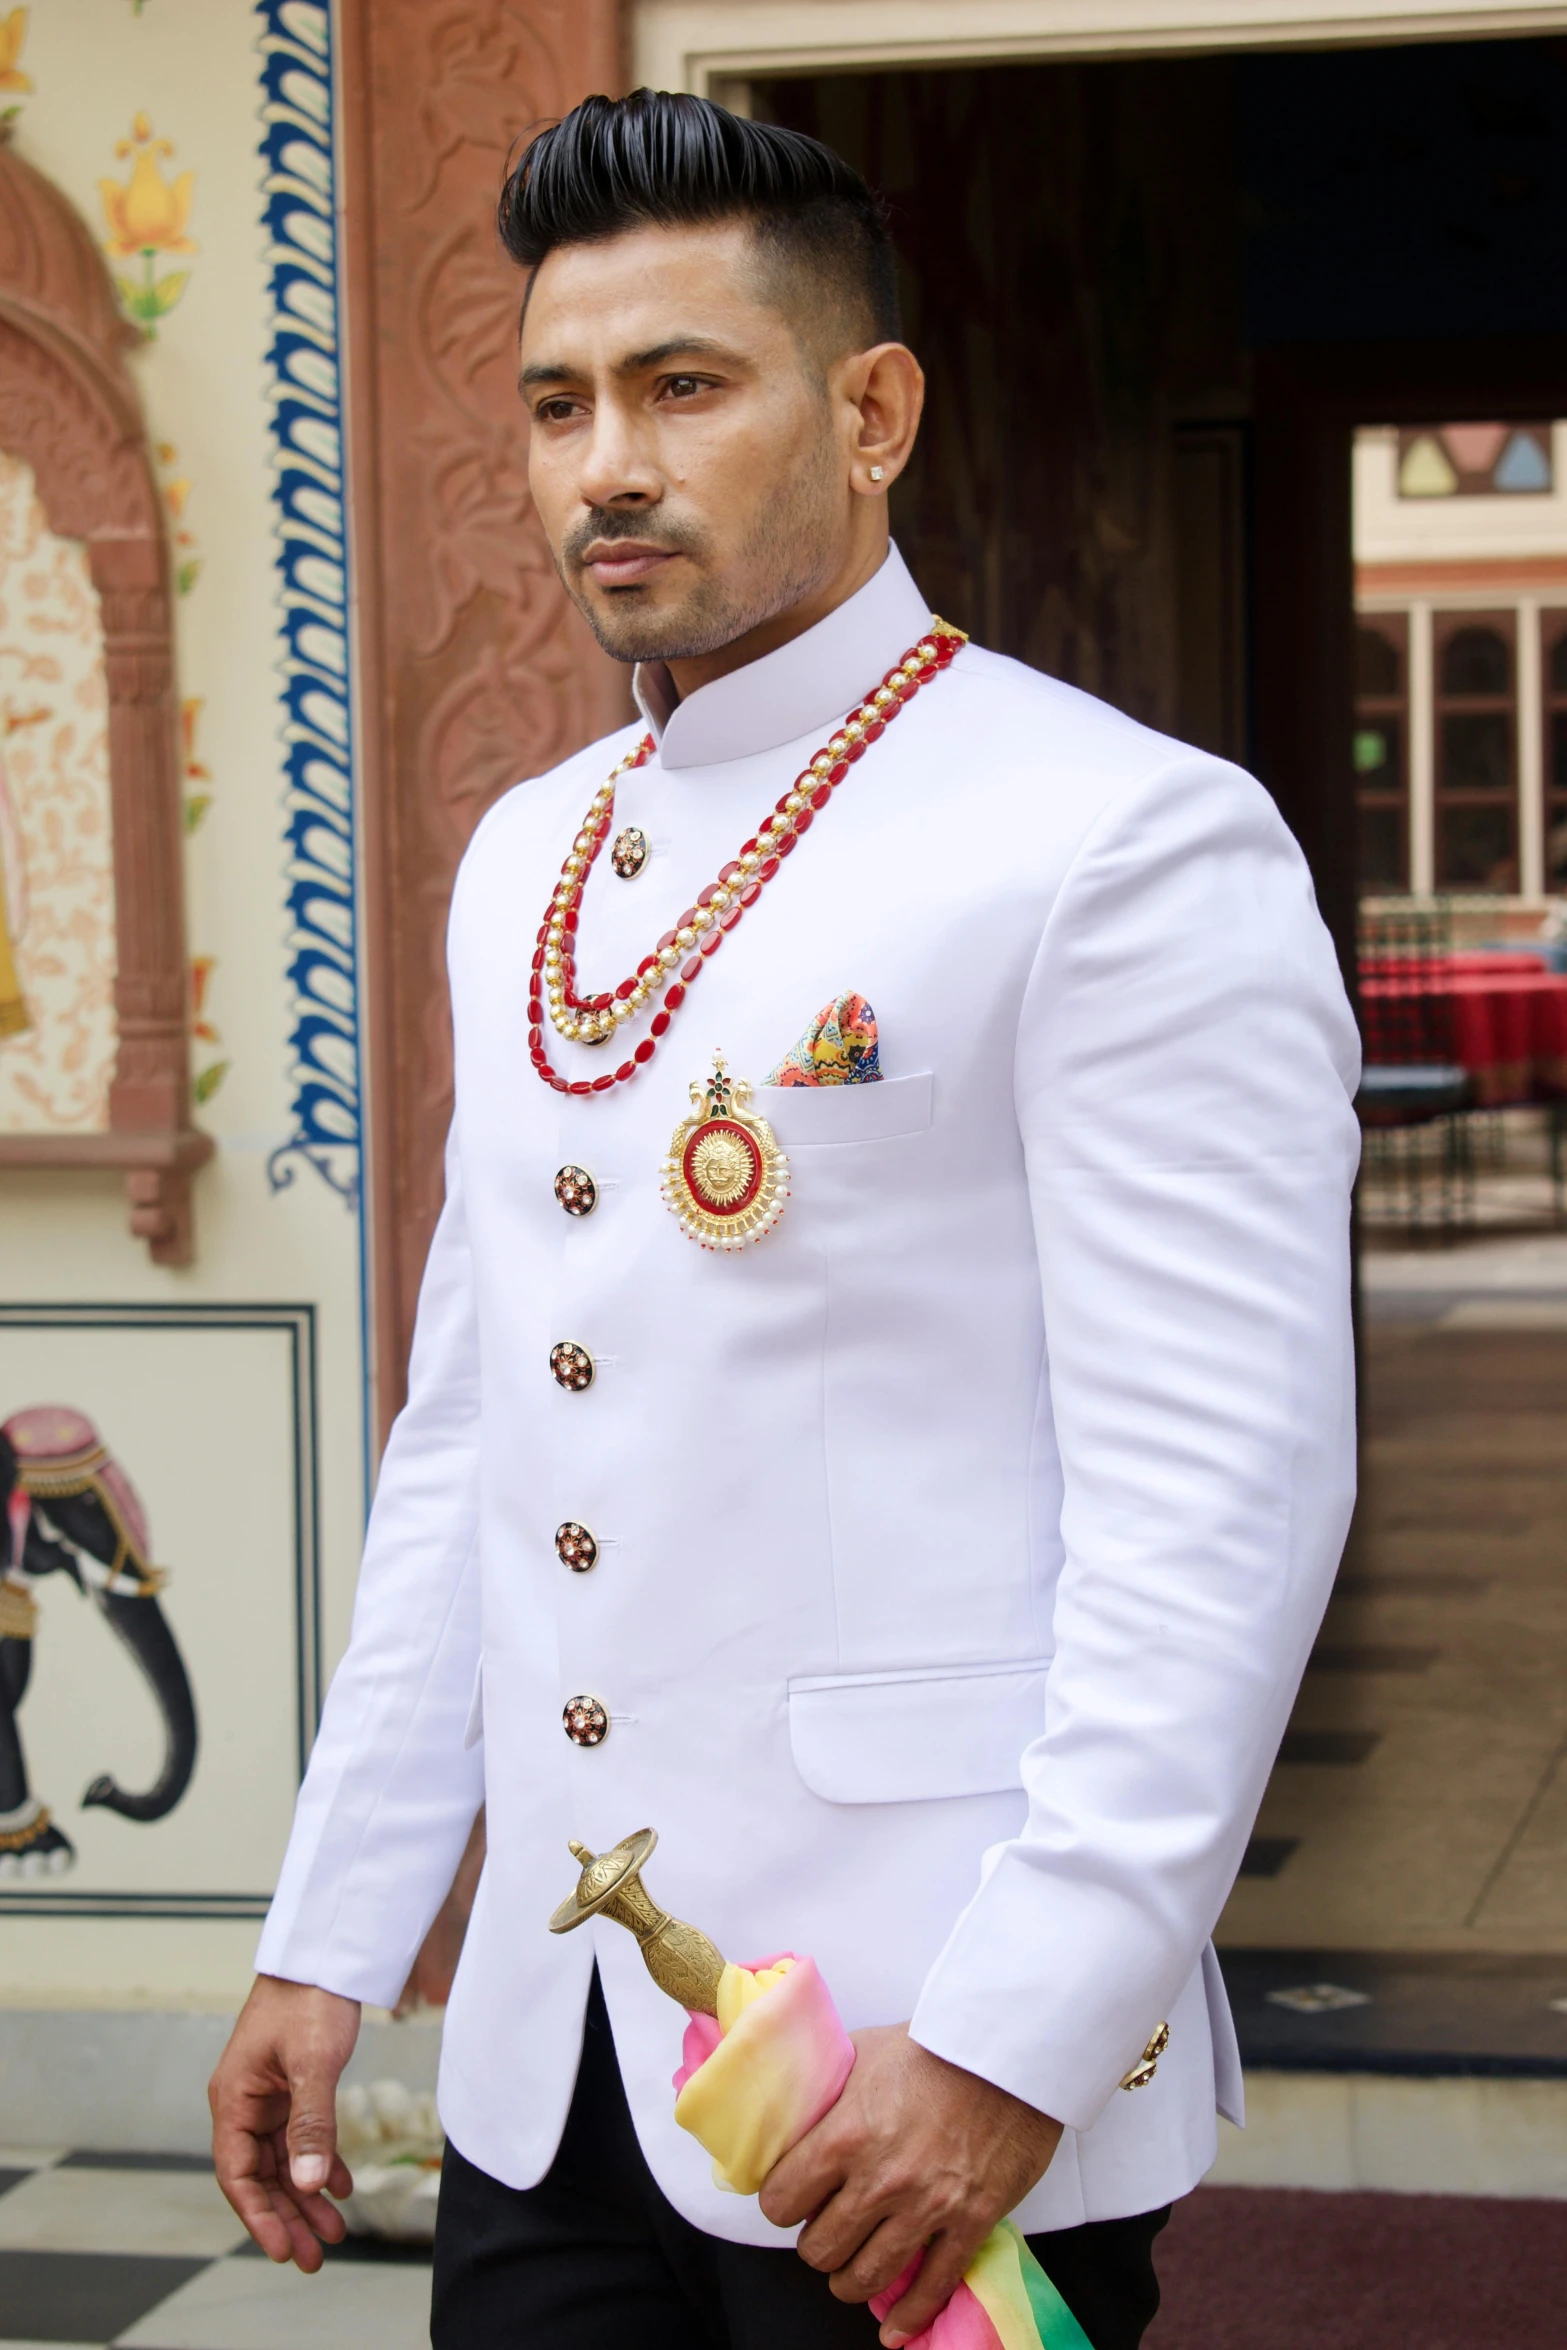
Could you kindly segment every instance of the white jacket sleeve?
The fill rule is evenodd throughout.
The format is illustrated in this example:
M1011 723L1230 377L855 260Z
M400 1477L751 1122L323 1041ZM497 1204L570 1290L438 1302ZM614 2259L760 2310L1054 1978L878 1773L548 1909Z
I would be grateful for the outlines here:
M1028 1817L1019 1836L988 1855L980 1886L928 1976L912 2025L922 2044L1079 2130L1091 2125L1197 1966L1238 1867L1347 1534L1355 1478L1347 1203L1357 1157L1358 1042L1303 859L1264 790L1237 770L1191 755L1141 784L1101 816L1079 851L1046 923L1019 1024L1015 1082L1042 1283L1049 1385L1063 1477L1062 1548L1044 1734L1022 1758Z
M478 1559L479 1360L474 1294L457 1155L448 1145L446 1202L426 1261L410 1363L409 1398L389 1437L372 1509L348 1649L332 1682L277 1889L258 1952L257 1970L382 2005L392 2005L451 1881L483 1796L483 1748L465 1749L464 1736L481 1653Z

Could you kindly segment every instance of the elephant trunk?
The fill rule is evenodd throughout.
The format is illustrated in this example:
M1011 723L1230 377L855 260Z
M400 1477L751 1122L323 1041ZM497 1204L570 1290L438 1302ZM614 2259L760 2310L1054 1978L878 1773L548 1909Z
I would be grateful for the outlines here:
M166 1748L162 1769L152 1787L142 1794L125 1793L110 1774L102 1773L91 1782L82 1799L84 1808L98 1805L140 1822L161 1820L177 1805L189 1785L196 1758L198 1738L194 1701L184 1662L157 1597L96 1593L100 1610L140 1664L156 1698L165 1728Z

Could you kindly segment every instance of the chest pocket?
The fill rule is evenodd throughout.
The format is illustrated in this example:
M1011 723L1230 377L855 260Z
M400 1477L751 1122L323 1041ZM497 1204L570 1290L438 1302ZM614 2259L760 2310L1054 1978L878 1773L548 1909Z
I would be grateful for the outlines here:
M934 1075L928 1071L864 1084L756 1088L752 1103L757 1114L766 1119L784 1151L888 1141L921 1133L931 1126L933 1106Z

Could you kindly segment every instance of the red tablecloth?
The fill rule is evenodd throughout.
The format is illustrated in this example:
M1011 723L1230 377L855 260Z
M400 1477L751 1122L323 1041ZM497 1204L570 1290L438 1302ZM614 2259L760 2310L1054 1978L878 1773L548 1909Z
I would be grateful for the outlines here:
M1418 986L1412 989L1408 976L1383 977L1388 965L1366 967L1360 987L1370 1015L1367 1025L1375 1039L1375 1002L1417 994L1443 1000L1450 1006L1454 1057L1471 1077L1475 1102L1492 1107L1567 1095L1567 976L1539 969L1519 957L1493 958L1505 968L1476 971L1463 967L1468 959L1455 956L1420 972Z
M1452 951L1445 959L1448 970L1453 976L1470 977L1500 975L1507 976L1549 971L1550 967L1545 955L1531 950L1477 949Z
M1530 950L1475 949L1457 950L1430 957L1408 957L1372 955L1361 958L1360 969L1361 979L1408 979L1413 975L1438 978L1453 976L1512 975L1550 969L1545 954Z

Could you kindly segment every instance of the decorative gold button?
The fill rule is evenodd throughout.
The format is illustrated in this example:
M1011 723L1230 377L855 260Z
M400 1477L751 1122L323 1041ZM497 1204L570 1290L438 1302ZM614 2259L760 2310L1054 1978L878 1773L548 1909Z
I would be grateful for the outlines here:
M576 1573L587 1573L596 1565L599 1555L599 1545L591 1530L579 1522L567 1521L557 1529L554 1539L558 1557L562 1563Z
M606 1709L598 1698L584 1693L569 1699L563 1710L563 1724L568 1739L579 1747L594 1747L602 1743L608 1733L609 1719Z
M595 1375L595 1363L589 1351L575 1342L559 1342L551 1350L549 1360L551 1372L559 1385L570 1392L582 1392L592 1385Z
M554 1180L554 1190L558 1203L568 1215L581 1218L591 1214L597 1205L598 1197L596 1182L588 1170L576 1165L568 1164L559 1170Z
M624 879L631 879L638 876L646 864L649 854L649 844L645 834L637 827L627 827L617 835L611 846L611 865L617 876Z

